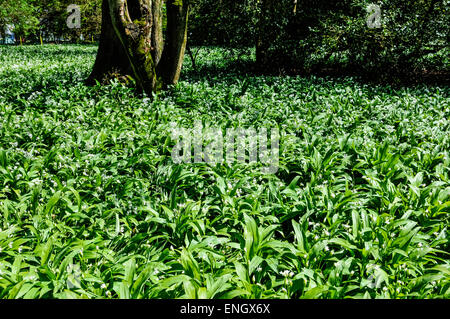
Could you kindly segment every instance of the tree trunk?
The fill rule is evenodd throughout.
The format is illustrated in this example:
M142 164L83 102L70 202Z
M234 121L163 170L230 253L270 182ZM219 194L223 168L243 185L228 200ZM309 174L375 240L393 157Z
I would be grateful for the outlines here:
M92 72L87 82L92 84L95 80L102 81L110 76L124 76L134 78L138 87L149 95L164 86L177 83L179 78L185 50L187 37L187 18L189 1L169 0L103 0L102 23L102 32L96 61ZM167 32L164 42L163 27L163 5L167 1Z
M175 0L167 2L167 26L166 43L160 69L163 77L164 84L167 85L176 84L179 79L186 48L187 38L187 28L189 4L187 0L183 0L181 5L177 5Z
M95 84L96 80L100 82L105 82L106 79L114 74L122 76L132 76L132 71L126 53L119 39L116 35L112 23L110 13L109 4L107 0L104 0L102 6L102 25L99 46L95 63L92 71L87 81L88 84Z

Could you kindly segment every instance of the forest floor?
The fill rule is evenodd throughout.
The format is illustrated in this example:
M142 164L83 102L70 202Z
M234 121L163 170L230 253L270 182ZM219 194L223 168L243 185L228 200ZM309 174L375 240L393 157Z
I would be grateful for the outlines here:
M450 88L445 85L396 87L368 84L351 77L258 76L227 67L224 49L200 49L195 71L188 57L181 81L177 86L150 99L117 82L107 86L86 87L83 83L95 60L96 46L48 46L0 47L0 298L401 298L450 298L450 274L448 230L450 206ZM261 170L263 163L173 164L172 153L176 144L171 135L173 125L190 130L200 121L204 127L278 129L280 142L276 173L268 174Z

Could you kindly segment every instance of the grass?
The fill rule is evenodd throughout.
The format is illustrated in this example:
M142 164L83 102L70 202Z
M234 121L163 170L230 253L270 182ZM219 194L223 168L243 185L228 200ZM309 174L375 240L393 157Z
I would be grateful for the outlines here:
M87 87L82 84L94 62L96 46L0 47L0 298L450 298L450 276L448 229L450 205L449 155L450 145L450 90L448 86L421 86L397 88L364 84L352 78L333 78L255 76L236 70L228 72L220 49L201 49L196 73L187 58L182 82L170 91L162 93L152 101L117 83L106 86ZM222 127L278 127L281 135L279 171L273 175L261 174L257 164L210 165L204 164L174 165L170 157L174 144L168 132L172 121L187 129L199 120Z

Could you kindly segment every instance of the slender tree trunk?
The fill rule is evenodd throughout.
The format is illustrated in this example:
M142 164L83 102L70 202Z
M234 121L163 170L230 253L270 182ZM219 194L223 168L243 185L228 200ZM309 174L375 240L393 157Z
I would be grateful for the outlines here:
M164 84L168 85L175 84L178 82L185 53L187 40L187 30L188 18L189 2L186 0L182 0L182 5L177 5L177 0L169 0L167 3L167 26L166 43L160 69L163 78Z
M154 61L156 65L159 65L162 55L164 47L163 23L164 16L163 13L164 0L152 0L152 11L154 23L153 24L151 37L152 41L152 47L154 50Z
M93 83L97 80L101 81L110 74L133 77L140 89L150 95L164 86L178 83L187 41L187 20L189 0L183 0L181 4L179 0L103 0L102 19L102 30L99 48L96 61L92 72L87 83ZM163 32L163 6L167 1L167 29L165 39Z

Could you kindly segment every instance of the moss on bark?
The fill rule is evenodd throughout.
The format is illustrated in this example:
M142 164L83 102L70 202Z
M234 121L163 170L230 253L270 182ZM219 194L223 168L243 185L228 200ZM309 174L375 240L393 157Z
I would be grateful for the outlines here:
M168 21L166 37L163 36L163 10L164 0L103 0L102 34L96 62L92 73L87 82L92 83L101 79L112 70L134 78L139 88L150 96L152 92L156 92L164 87L178 82L185 53L187 38L187 28L189 0L184 0L182 4L178 5L176 0L167 0L167 15Z

